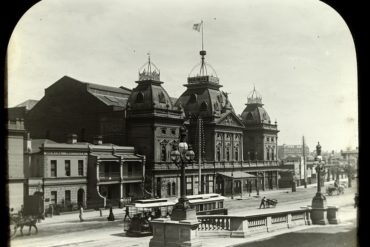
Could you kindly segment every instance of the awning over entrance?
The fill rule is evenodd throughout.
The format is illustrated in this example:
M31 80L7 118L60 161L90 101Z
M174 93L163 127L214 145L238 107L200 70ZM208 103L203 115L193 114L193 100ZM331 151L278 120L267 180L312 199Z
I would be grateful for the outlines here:
M256 176L248 173L239 171L234 171L236 172L218 172L217 174L230 178L240 179L241 178L256 178Z

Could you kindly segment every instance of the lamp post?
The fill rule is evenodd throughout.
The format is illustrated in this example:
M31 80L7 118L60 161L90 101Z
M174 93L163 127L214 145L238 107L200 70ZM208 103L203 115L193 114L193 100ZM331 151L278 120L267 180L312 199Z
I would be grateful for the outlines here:
M189 202L186 196L185 167L194 161L195 154L191 146L186 143L186 136L187 136L185 127L180 127L180 141L178 145L174 147L174 150L170 152L171 160L181 169L180 186L180 197L178 201L175 205L171 215L171 220L181 220L196 219L195 210L192 210L189 205Z
M170 152L171 159L176 165L181 168L180 187L181 194L179 199L172 210L171 219L164 218L156 219L151 221L153 232L153 237L149 243L149 247L153 247L168 246L171 242L171 246L194 246L201 247L202 243L198 234L198 223L195 209L190 208L188 200L186 196L185 166L194 160L195 155L190 145L186 144L186 136L187 136L185 127L180 127L180 141L178 145L174 147L173 151Z
M317 173L317 192L312 201L312 211L311 216L313 224L319 224L324 225L327 223L326 214L327 210L326 203L326 198L321 192L321 173L323 173L325 169L325 164L322 160L321 151L321 146L319 142L316 148L316 157L315 159L317 162L315 169Z

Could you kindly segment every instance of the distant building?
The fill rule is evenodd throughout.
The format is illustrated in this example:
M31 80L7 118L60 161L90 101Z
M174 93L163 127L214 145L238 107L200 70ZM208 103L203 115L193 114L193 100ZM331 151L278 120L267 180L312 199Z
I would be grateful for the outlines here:
M14 120L9 120L6 125L8 133L6 139L7 162L8 180L7 187L8 185L8 204L9 208L13 208L15 212L21 209L21 206L24 205L24 191L25 179L23 166L24 164L24 156L25 142L24 140L25 132L23 119L16 119Z
M303 150L302 145L287 145L283 144L278 146L278 154L279 160L284 160L288 158L289 156L292 157L299 157L303 156ZM307 157L310 153L309 152L309 147L307 146L305 146L305 154Z

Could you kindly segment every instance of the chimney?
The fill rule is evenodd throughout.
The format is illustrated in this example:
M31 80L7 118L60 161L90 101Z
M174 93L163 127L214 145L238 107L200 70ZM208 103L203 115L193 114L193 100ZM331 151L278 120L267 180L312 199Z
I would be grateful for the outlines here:
M93 140L93 144L95 145L99 145L103 144L103 137L100 135L96 136L95 136Z
M77 143L77 135L75 134L68 134L67 139L67 143L69 144L73 144Z

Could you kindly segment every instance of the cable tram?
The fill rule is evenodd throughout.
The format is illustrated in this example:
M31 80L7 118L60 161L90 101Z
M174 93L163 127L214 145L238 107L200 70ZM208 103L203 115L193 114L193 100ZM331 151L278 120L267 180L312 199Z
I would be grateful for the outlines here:
M151 220L162 217L169 217L173 209L173 207L176 203L176 200L174 200L163 198L158 199L152 199L138 200L132 203L126 205L126 214L128 213L129 222L125 216L124 221L124 229L127 233L128 236L136 236L134 237L152 235L152 230L150 222Z
M196 214L199 215L227 215L228 212L226 208L224 208L224 203L225 197L222 196L218 194L212 193L210 194L190 195L186 197L190 200L189 201L190 206L196 210Z
M128 236L147 236L152 234L152 230L150 221L157 218L170 217L174 206L177 202L177 198L162 198L158 199L151 199L137 200L134 202L126 205L126 214L129 214L124 219L124 229L127 233ZM197 215L227 215L227 210L224 206L224 197L218 194L202 194L198 195L192 195L186 196L189 200L190 207L195 209ZM126 221L128 217L129 221Z

